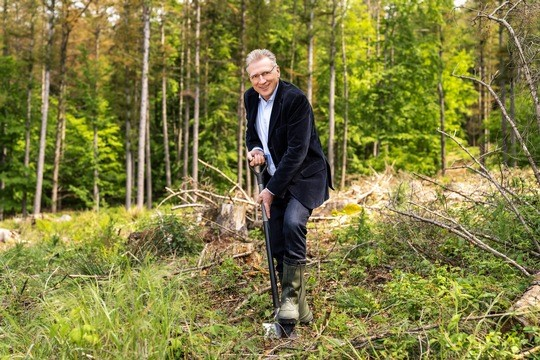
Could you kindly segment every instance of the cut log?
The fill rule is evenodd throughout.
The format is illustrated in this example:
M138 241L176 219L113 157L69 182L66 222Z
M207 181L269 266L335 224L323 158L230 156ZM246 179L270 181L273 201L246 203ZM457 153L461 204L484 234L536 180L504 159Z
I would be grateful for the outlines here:
M227 237L233 235L238 235L242 237L246 237L248 233L246 223L246 208L244 204L236 204L222 203L221 206L219 215L217 217L216 222L219 226L220 237L221 236Z
M540 326L540 273L536 273L531 284L519 299L518 298L510 308L508 312L512 314L507 318L502 331L509 331L516 327L522 327Z

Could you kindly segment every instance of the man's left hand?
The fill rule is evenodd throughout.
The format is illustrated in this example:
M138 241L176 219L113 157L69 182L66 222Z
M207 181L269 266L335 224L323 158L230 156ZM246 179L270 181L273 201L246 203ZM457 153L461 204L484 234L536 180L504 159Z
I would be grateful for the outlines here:
M259 193L258 200L258 202L263 204L268 219L269 217L270 219L270 211L271 205L273 201L274 196L269 190L265 189L263 191Z

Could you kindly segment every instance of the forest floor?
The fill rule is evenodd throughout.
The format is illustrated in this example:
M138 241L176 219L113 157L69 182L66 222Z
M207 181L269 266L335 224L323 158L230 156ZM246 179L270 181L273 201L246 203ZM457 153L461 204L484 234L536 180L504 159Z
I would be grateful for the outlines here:
M491 192L490 183L460 171L435 180L411 175L388 172L356 179L345 191L334 191L330 200L314 212L308 227L307 295L316 319L310 326L297 326L295 339L270 339L264 336L263 323L272 322L272 306L262 232L257 225L244 236L227 236L201 215L192 211L172 210L167 204L156 211L137 213L108 209L99 214L91 212L49 215L31 222L12 219L0 223L0 228L10 229L14 238L6 241L0 253L0 303L0 354L0 358L78 358L221 359L225 358L376 359L432 358L449 359L488 358L525 358L538 352L540 327L508 328L508 310L529 285L530 279L506 264L442 229L395 216L388 208L389 200L406 197L418 203L432 203L444 198L445 206L454 208L465 199L482 198ZM529 173L514 173L508 178L531 178ZM176 255L171 255L162 243L176 246Z

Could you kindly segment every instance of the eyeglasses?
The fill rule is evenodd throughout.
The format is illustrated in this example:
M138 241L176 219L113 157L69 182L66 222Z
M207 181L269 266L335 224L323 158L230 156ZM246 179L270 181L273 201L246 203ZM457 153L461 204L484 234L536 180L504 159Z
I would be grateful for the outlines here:
M263 73L258 74L254 74L249 77L252 82L260 81L260 77L262 76L265 80L268 80L269 75L272 73L275 68L276 68L277 64L273 66L271 70L262 72Z

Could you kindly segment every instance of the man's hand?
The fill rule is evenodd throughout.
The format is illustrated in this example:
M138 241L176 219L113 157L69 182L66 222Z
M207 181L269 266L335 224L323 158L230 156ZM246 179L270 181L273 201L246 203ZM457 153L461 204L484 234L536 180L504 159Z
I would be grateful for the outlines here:
M259 194L258 198L258 202L263 204L268 219L269 217L270 219L270 211L271 205L273 201L274 196L269 190L265 189Z
M262 165L266 162L264 154L260 149L253 149L247 153L247 158L249 162L249 165L253 167Z

